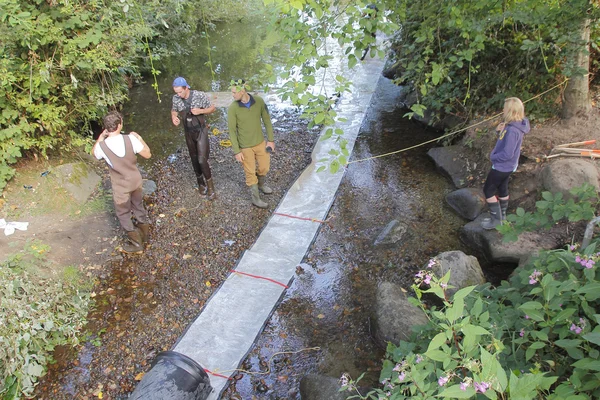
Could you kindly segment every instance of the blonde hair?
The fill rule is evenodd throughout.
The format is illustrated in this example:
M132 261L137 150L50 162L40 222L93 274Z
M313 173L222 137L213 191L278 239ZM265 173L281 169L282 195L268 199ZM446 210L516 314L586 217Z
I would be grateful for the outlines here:
M522 102L519 98L513 97L505 98L503 114L504 112L504 122L509 123L515 121L522 121L525 117L524 106Z

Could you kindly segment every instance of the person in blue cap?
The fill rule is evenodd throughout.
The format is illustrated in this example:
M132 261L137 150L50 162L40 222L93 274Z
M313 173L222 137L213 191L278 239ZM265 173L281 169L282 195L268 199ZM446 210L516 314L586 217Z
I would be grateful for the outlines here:
M215 107L211 103L208 97L204 92L196 90L191 90L186 80L182 77L177 77L173 82L173 89L175 93L173 97L171 115L173 124L178 127L183 122L186 142L190 155L193 168L197 179L199 191L201 195L205 195L211 200L215 197L215 193L210 166L208 161L210 153L210 149L208 137L208 130L204 115L214 113Z

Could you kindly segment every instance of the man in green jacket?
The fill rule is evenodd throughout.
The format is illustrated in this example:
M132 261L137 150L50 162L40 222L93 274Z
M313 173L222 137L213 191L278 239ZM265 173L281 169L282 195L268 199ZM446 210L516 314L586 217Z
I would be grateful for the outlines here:
M228 109L228 124L229 134L236 160L242 164L245 173L246 185L250 187L252 204L261 208L267 208L268 204L261 200L259 190L266 194L270 194L274 191L265 184L265 179L270 167L270 154L275 148L272 125L267 107L263 99L257 95L252 95L247 92L247 86L243 80L232 81L231 91L234 100ZM266 129L267 137L266 145L262 129L261 120Z

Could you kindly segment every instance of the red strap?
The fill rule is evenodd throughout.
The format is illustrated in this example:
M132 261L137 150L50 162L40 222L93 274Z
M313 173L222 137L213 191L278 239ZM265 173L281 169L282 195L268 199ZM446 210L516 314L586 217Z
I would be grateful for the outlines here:
M287 289L289 287L288 286L282 283L277 281L270 278L250 274L242 272L235 270L231 270L229 271L235 273L239 274L244 275L255 278L260 279L266 280L281 286Z
M228 380L233 380L233 378L222 375L217 373L213 373L213 372L205 368L204 371L212 375L219 377L224 378Z
M309 221L321 223L325 223L325 221L319 220L314 218L310 218L300 217L282 213L274 212L273 214L287 217L297 219Z

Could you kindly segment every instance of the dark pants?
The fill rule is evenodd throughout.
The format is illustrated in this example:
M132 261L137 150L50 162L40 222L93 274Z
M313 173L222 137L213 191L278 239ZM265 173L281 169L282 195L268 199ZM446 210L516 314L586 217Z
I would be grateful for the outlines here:
M497 192L499 197L503 198L508 196L508 188L509 178L512 172L503 172L491 169L488 175L484 185L483 191L486 198L492 198Z
M211 179L211 170L208 161L210 153L210 149L208 137L208 130L206 125L203 125L201 129L185 129L185 135L186 141L195 175L199 181L204 176L205 179Z
M139 223L149 223L147 213L143 205L143 193L141 185L140 187L132 192L124 192L113 187L113 198L115 206L115 212L122 227L127 231L133 231L135 228L131 219L132 212Z

